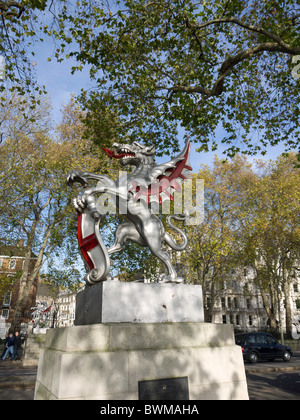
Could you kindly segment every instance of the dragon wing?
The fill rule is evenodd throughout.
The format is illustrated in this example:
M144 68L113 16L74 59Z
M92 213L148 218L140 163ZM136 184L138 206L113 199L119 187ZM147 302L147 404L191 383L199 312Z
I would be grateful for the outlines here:
M136 181L132 181L132 187L130 191L134 192L134 201L141 200L145 201L148 204L155 202L161 204L166 200L173 201L173 195L174 191L181 191L181 181L188 178L186 176L188 172L192 170L189 159L190 155L190 141L187 139L184 149L176 157L165 163L157 165L149 172L148 177L151 182L147 185L139 185Z

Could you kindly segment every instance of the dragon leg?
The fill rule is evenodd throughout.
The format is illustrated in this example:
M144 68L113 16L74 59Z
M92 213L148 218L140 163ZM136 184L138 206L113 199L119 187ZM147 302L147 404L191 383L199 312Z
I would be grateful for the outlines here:
M170 282L179 283L183 282L183 279L177 276L177 273L171 261L170 254L166 251L162 250L162 244L165 237L165 232L162 231L160 235L155 234L155 235L148 236L147 241L147 245L154 256L160 259L166 266L168 273L167 275L162 275L159 281L163 283L166 282ZM155 225L156 229L151 230L155 232L159 231L160 223Z
M109 255L122 250L123 248L124 243L128 240L132 241L139 244L143 246L147 246L145 242L140 235L135 226L132 222L126 222L120 225L119 225L116 231L114 245L108 249L108 253Z

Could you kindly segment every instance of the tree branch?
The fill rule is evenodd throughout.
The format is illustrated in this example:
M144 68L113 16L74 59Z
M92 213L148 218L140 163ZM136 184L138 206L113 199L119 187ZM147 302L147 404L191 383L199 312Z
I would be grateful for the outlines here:
M11 16L9 15L15 16L18 18L20 18L22 14L25 10L25 6L21 3L12 0L8 0L6 1L0 1L0 10L3 12L5 16Z
M248 24L238 19L234 18L222 18L218 19L214 19L210 21L199 24L197 23L190 24L191 27L197 29L201 29L211 25L219 24L224 23L233 23L250 31L260 34L264 35L269 38L276 42L279 45L284 48L288 50L291 48L289 44L285 43L279 36L265 29L260 26L256 26L251 24Z
M256 46L243 51L238 54L234 56L229 56L223 63L219 71L218 77L211 89L204 88L200 86L192 86L176 85L168 89L174 93L178 92L193 93L199 93L206 99L212 96L219 96L223 91L224 84L224 80L234 67L244 60L249 58L254 55L264 52L279 52L288 53L292 55L300 54L300 47L288 47L280 45L277 43L263 43Z

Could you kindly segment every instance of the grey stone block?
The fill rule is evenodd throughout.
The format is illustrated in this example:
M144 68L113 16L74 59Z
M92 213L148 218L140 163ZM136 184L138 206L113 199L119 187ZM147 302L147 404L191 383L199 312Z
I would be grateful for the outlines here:
M35 399L79 399L120 400L139 399L138 387L139 381L184 377L188 377L189 395L190 400L219 400L248 399L247 385L241 348L235 345L232 325L199 323L149 324L119 324L113 323L71 327L48 330L45 348L41 353L38 370L35 392Z
M200 285L176 284L169 283L165 284L130 283L115 281L106 281L86 288L77 294L76 303L75 325L87 325L101 323L117 323L121 322L140 323L188 322L204 322L204 318L202 288Z

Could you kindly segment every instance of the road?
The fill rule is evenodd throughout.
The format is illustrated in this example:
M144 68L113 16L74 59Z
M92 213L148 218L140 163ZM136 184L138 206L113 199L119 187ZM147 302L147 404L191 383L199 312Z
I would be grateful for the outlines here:
M298 353L294 355L291 361L287 363L280 360L278 360L271 362L258 362L255 366L245 362L245 366L248 388L249 396L250 400L300 400L300 354Z
M248 390L250 400L300 400L300 374L295 372L291 372L281 373L274 372L272 373L265 373L247 374L247 378Z

